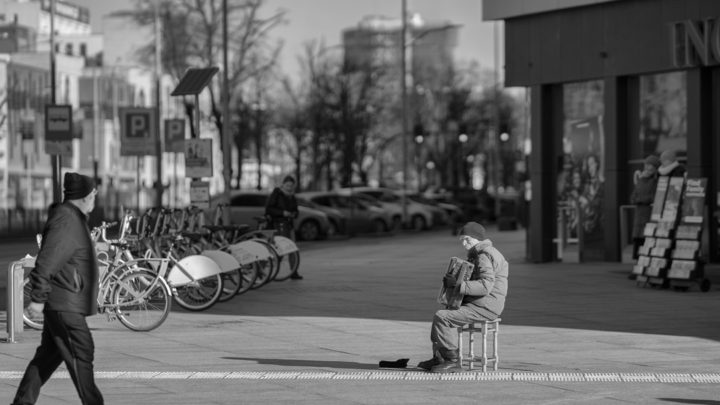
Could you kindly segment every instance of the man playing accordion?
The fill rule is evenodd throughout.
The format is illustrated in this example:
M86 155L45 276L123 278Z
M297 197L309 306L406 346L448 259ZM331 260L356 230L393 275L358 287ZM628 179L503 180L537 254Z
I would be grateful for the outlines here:
M446 275L443 280L443 286L447 289L457 289L463 296L462 303L459 308L438 310L435 314L431 329L431 339L434 358L419 363L418 367L432 372L447 373L462 371L457 365L458 354L458 341L457 328L468 324L485 320L493 320L499 317L503 311L508 285L508 263L505 258L492 244L486 236L485 227L475 222L467 222L459 232L461 243L468 253L467 261L473 264L472 274L467 281L457 280L451 275Z

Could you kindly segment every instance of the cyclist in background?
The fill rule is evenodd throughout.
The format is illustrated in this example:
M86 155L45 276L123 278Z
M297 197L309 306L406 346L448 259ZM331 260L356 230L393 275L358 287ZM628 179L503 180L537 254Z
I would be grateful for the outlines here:
M276 230L277 234L287 237L295 241L294 232L294 220L298 215L298 206L295 196L296 180L291 176L286 176L283 180L282 185L274 189L267 201L265 212L268 222L268 227ZM297 280L304 278L301 275L296 272L289 278Z

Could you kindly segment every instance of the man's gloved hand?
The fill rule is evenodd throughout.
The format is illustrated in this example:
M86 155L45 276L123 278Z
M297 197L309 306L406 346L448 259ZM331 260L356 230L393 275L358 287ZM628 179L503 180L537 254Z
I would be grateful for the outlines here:
M443 279L443 286L446 288L451 288L455 287L456 283L456 282L455 278L451 275L445 275Z

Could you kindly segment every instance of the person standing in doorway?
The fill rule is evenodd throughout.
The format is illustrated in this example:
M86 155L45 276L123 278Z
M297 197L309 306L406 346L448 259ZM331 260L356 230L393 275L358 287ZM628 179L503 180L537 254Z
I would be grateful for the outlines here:
M644 166L642 171L636 171L634 175L634 189L630 198L630 202L635 205L635 213L633 219L632 237L633 239L633 258L637 260L639 247L644 243L645 238L643 233L646 223L650 221L652 207L658 180L658 168L660 165L660 161L657 156L651 155L644 159Z
M35 268L30 272L31 302L26 310L28 316L32 318L43 316L43 328L40 345L26 369L15 396L13 405L36 404L41 388L64 361L83 405L100 405L104 403L102 395L95 383L93 367L94 355L94 342L85 318L97 312L98 279L99 275L94 246L87 223L89 214L94 208L97 191L92 178L75 173L66 173L64 177L64 202L51 205L42 234L42 244L35 262Z
M663 152L660 156L660 165L658 169L659 176L678 177L684 177L686 173L686 169L677 159L676 152L672 150L668 150Z
M275 229L279 235L295 240L294 233L294 221L298 216L299 212L297 202L295 195L296 181L292 176L286 176L283 180L282 185L273 190L267 201L265 209L265 214L268 219L268 225L271 229ZM304 279L297 271L289 278L296 280Z

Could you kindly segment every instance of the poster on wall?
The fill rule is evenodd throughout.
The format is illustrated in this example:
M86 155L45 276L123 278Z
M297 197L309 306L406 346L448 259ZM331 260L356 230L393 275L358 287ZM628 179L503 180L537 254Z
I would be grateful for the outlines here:
M568 222L568 234L572 236L580 234L578 227L582 227L583 245L582 260L593 260L602 259L604 255L604 231L602 223L603 219L604 193L604 169L602 165L604 154L604 136L602 128L602 116L597 116L586 119L576 120L568 123L566 133L563 139L563 153L562 166L558 183L559 199L564 205L574 207Z

